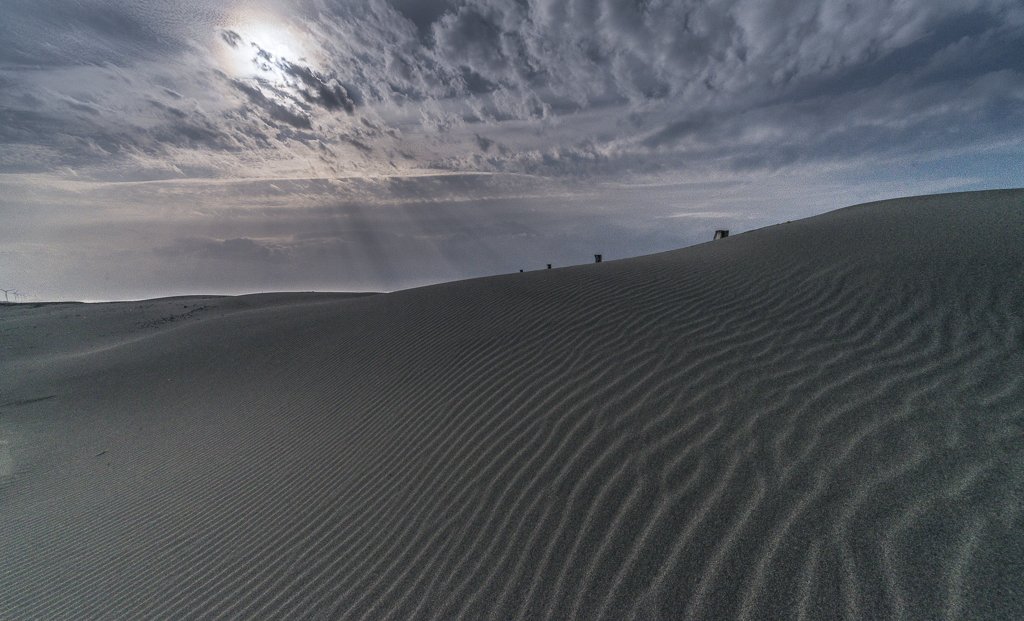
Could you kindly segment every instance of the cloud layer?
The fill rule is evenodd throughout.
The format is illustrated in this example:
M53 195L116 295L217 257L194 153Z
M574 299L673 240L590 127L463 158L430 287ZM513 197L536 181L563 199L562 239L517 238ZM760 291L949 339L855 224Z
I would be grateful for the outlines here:
M703 240L706 218L745 228L870 199L927 191L1024 185L1024 8L1015 0L285 0L78 0L0 0L0 217L5 221L0 271L48 281L51 293L78 283L106 283L129 251L137 265L151 263L147 283L203 283L204 290L308 285L381 289L512 269L542 255L570 263L601 246L638 254ZM140 282L135 289L109 289L111 296L160 289ZM82 261L111 266L83 273Z
M736 169L773 169L801 162L844 161L964 148L988 149L995 141L1020 140L1024 106L1024 56L1024 10L1014 1L901 2L685 1L482 0L470 2L386 2L204 3L182 0L166 3L92 0L63 11L45 2L8 1L3 25L0 168L6 172L70 169L103 178L151 178L383 174L428 170L514 172L551 175L606 174L623 169L651 171L710 164Z

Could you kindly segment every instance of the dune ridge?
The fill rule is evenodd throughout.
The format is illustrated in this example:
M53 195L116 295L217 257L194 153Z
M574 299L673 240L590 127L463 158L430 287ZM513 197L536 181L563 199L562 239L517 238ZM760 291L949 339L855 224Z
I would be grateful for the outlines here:
M0 437L5 451L0 479L0 618L341 619L1024 618L1024 517L1024 190L918 197L861 205L676 251L626 260L464 281L381 295L350 297L305 294L0 308Z

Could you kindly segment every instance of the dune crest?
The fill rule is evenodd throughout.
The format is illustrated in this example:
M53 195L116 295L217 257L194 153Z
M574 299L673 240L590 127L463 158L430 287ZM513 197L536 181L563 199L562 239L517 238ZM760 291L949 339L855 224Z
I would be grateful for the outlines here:
M0 307L0 618L397 619L1024 618L1024 516L1024 190L916 197L863 205L649 257L464 281L368 297L300 296L171 299L115 304Z

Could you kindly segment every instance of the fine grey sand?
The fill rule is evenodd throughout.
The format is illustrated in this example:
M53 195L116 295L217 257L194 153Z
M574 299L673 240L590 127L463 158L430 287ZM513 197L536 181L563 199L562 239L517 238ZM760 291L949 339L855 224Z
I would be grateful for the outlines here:
M0 619L894 619L1024 619L1024 190L919 197L861 205L676 251L626 260L463 281L382 295L287 294L182 298L106 304L11 305L0 307Z

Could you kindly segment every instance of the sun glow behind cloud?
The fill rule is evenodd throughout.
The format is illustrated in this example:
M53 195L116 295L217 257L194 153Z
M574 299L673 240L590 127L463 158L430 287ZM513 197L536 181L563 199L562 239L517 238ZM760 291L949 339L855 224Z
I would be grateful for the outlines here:
M241 19L220 31L216 55L226 75L238 78L252 78L259 77L272 80L282 80L284 76L275 60L308 63L317 60L318 55L314 53L314 44L310 36L293 25L266 16L261 18L250 17Z
M369 119L375 117L372 109L364 108L356 115L356 104L346 86L342 84L326 59L319 39L310 32L308 22L291 20L265 12L249 12L226 21L218 28L214 43L215 73L220 76L222 92L235 102L239 115L248 126L244 132L247 137L255 137L261 148L254 150L263 160L242 176L249 178L310 178L379 175L388 171L370 142L383 134L382 128Z

